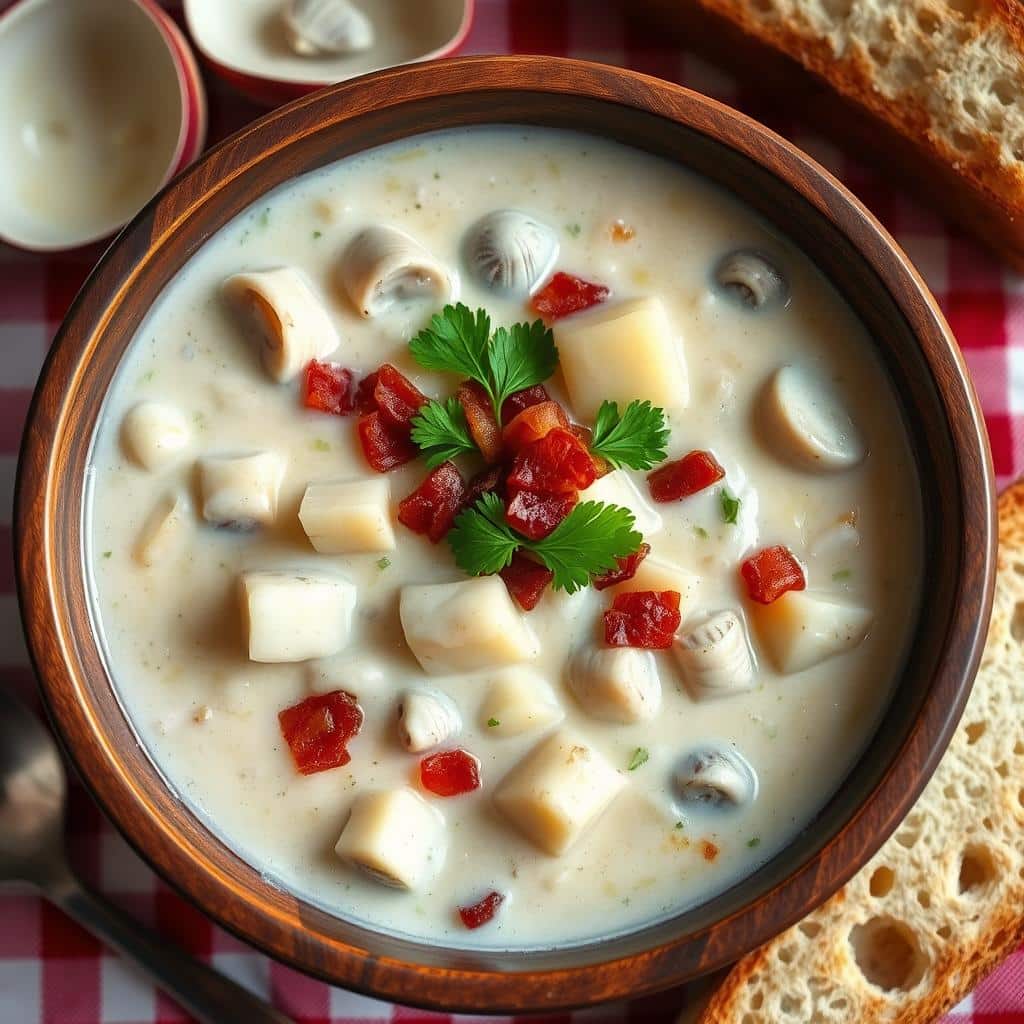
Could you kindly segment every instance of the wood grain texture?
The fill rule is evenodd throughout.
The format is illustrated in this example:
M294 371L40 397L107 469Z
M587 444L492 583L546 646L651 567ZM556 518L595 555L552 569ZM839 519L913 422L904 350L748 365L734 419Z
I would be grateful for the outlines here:
M625 70L548 57L470 58L388 70L309 96L252 124L210 152L151 203L112 246L72 306L45 366L29 417L16 494L16 545L19 589L30 648L51 715L75 764L102 806L144 857L170 882L220 923L282 960L338 984L404 1003L491 1012L562 1008L655 991L727 964L805 914L847 880L889 835L920 791L944 749L973 680L990 608L994 551L992 474L981 415L958 351L931 296L891 239L833 178L782 140L738 113L687 90ZM336 918L273 887L221 843L167 790L139 744L113 693L91 620L83 564L83 505L89 450L102 402L121 356L159 290L210 235L263 194L292 177L368 147L434 129L497 122L571 127L627 142L703 173L741 196L806 250L864 319L897 388L922 479L927 551L924 607L911 652L884 724L840 791L785 853L702 907L624 937L557 951L507 954L458 951L378 934Z

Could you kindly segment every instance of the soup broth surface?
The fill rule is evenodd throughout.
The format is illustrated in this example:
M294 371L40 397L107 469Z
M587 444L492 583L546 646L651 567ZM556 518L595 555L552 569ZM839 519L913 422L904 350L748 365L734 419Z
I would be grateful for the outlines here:
M733 197L667 161L578 133L497 126L431 134L366 152L300 178L266 196L209 240L174 278L137 333L107 400L95 442L89 530L95 618L115 687L144 746L175 792L216 834L275 883L340 915L381 929L468 947L541 947L621 933L699 904L737 882L789 843L840 785L881 719L904 656L918 598L921 536L917 478L896 401L864 328L806 257ZM435 545L394 520L397 506L426 476L422 458L380 476L368 467L357 433L358 415L336 416L302 407L302 376L277 384L261 363L259 338L225 296L222 283L237 272L297 267L327 311L341 342L326 358L350 369L357 381L388 361L433 399L453 395L461 378L417 366L407 344L447 299L419 293L368 319L358 315L338 270L349 242L365 227L386 223L409 233L457 277L458 299L503 326L537 318L526 299L487 288L467 265L466 230L490 211L512 208L555 230L559 252L553 267L610 288L605 304L553 323L556 344L563 329L625 301L655 296L664 308L690 393L668 410L668 460L711 451L725 477L682 500L654 503L644 471L618 470L636 483L639 518L660 517L661 528L644 533L654 558L689 578L679 636L713 612L735 609L756 667L753 687L712 699L693 695L674 650L653 652L661 703L656 713L635 722L599 718L568 684L568 662L579 648L604 648L603 615L617 591L548 592L522 619L536 637L537 655L516 665L429 675L411 652L398 611L404 586L466 581L445 540ZM250 661L238 592L242 572L267 569L342 577L356 587L350 637L337 654L300 662ZM614 775L617 794L560 856L549 853L493 800L500 783L558 729L580 738ZM424 880L410 891L386 886L334 852L355 800L368 792L411 790L441 819ZM814 624L764 625L739 568L752 554L777 544L790 550L807 578L803 597L864 611L858 628L817 664L789 671L764 631L795 629L796 645ZM766 388L784 365L810 373L849 415L864 448L857 463L825 472L799 464L763 423ZM346 554L317 553L297 514L310 481L387 479L394 549ZM480 788L460 796L436 797L419 783L420 754L402 749L397 704L408 688L438 689L454 701L463 725L440 749L463 748L479 760ZM273 522L248 531L203 521L201 457L272 452L285 461ZM355 695L364 717L345 766L305 776L297 771L277 715L311 695L338 690ZM756 776L756 797L723 807L686 799L676 777L688 754L710 748L740 755ZM562 719L508 736L488 711L495 679L522 669L548 686ZM784 277L789 301L754 311L715 283L721 257L739 248L763 254ZM184 424L180 447L154 471L142 468L125 437L128 412L146 400L174 408ZM159 556L139 554L156 509L177 501L177 523ZM483 927L468 930L455 912L493 891L505 896L497 915ZM544 386L585 426L559 370ZM465 478L483 466L479 459L459 457Z

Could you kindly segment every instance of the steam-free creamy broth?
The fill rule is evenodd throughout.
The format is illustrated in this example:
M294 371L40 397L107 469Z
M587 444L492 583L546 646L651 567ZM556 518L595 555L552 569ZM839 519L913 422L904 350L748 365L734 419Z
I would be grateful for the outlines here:
M836 790L879 722L904 654L918 602L920 515L916 474L895 400L863 328L805 257L730 196L671 164L615 144L568 132L500 127L421 136L338 163L271 193L210 240L174 279L136 336L108 399L95 445L89 564L111 675L142 741L174 789L224 840L274 881L350 919L455 945L542 946L621 932L710 899L783 848ZM594 435L555 427L515 441L508 429L496 465L504 483L464 511L446 537L463 484L487 469L474 447L430 477L422 454L384 473L370 466L413 453L405 377L432 400L452 399L466 375L423 367L454 332L454 302L488 312L494 329L546 318L548 325L493 338L481 358L497 365L501 343L538 366L548 398ZM544 589L533 610L521 576L468 575L479 550L462 542L478 527L492 546L537 537L514 564L536 568L587 509L615 518L624 581L604 589ZM596 418L602 401L653 403L619 425L641 454L616 446ZM561 549L560 579L614 542L587 527ZM448 405L465 448L492 444L469 397L469 432L456 400ZM652 468L610 468L588 450ZM541 365L553 339L560 360L550 377ZM671 432L658 453L657 408ZM651 549L636 567L638 535ZM563 460L546 464L557 439ZM566 314L571 299L592 307Z

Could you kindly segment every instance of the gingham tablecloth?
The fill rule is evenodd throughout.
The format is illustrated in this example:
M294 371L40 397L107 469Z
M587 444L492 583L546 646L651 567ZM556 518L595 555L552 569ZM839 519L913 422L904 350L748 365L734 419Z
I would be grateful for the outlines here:
M622 64L690 86L746 110L791 138L839 175L887 225L917 264L937 296L965 353L984 407L1000 486L1024 470L1024 279L1002 268L973 244L870 173L843 160L835 150L740 90L727 78L691 54L662 46L648 28L619 18L612 3L591 0L478 0L478 16L464 52L545 52ZM220 930L153 876L100 814L80 786L72 782L69 827L73 860L89 881L162 934L264 996L303 1024L446 1022L454 1018L385 1004L321 984L266 958ZM115 955L33 894L8 890L0 893L0 1024L179 1024L189 1019ZM0 248L0 674L38 708L18 618L11 554L11 505L18 445L32 389L53 332L101 248L46 258ZM1013 957L946 1018L947 1024L1024 1024L1024 950ZM653 1023L672 1021L687 999L682 991L547 1020L563 1022L602 1020ZM261 112L210 81L211 139L221 138Z

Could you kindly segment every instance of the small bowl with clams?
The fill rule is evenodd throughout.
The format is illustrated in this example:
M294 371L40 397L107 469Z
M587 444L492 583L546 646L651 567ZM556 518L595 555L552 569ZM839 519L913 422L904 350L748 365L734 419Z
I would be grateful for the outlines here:
M261 949L311 974L397 1002L474 1012L557 1010L656 991L723 966L804 915L856 872L900 822L938 763L971 687L991 602L993 477L981 417L956 344L919 275L872 216L820 166L760 125L705 97L631 71L547 57L492 57L378 71L275 112L212 150L145 209L106 255L65 321L39 386L20 463L16 521L19 593L44 696L76 767L106 811L152 865L212 917Z

